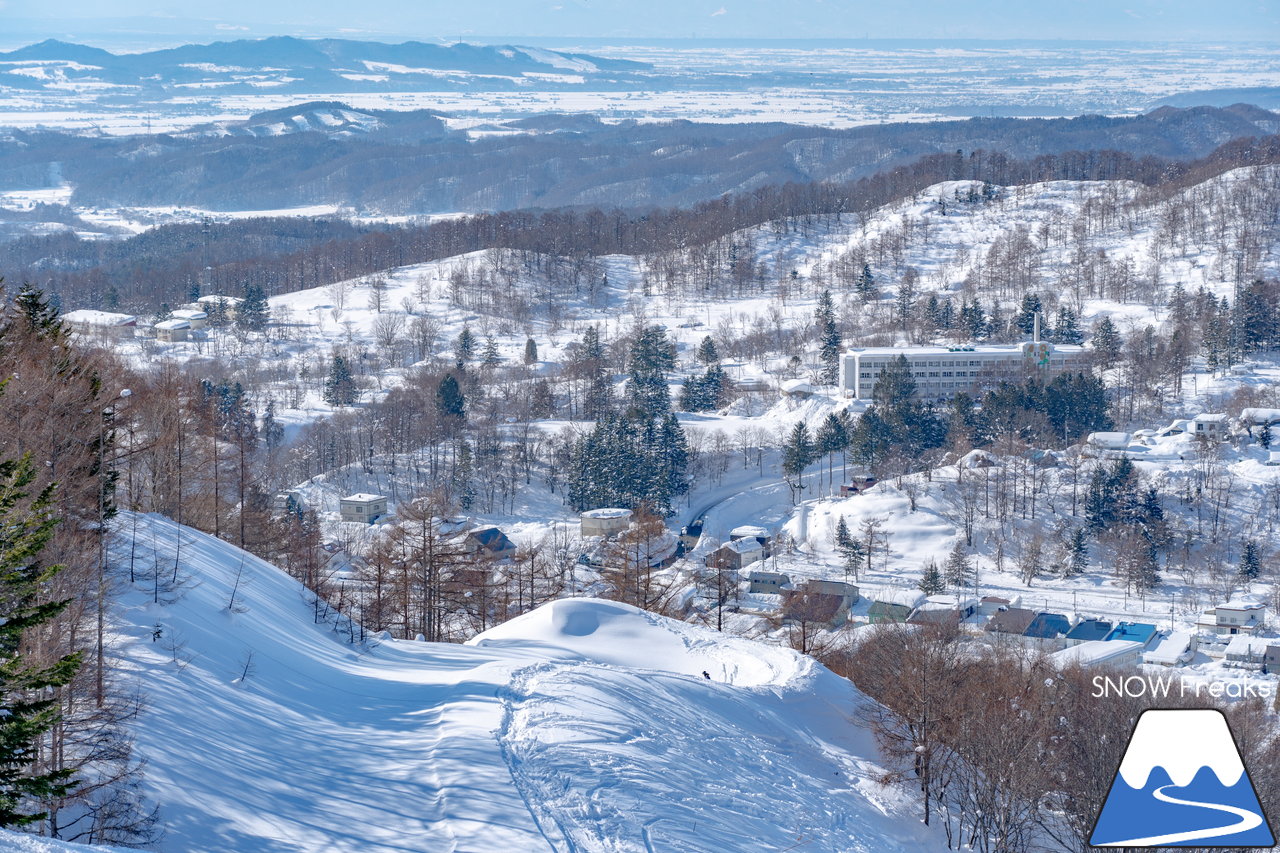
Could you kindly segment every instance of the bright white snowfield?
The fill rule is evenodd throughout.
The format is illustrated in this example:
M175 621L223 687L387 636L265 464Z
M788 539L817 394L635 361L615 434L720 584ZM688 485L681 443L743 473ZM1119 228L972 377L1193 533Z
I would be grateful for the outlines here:
M854 720L868 701L845 681L802 655L654 616L622 604L592 599L560 600L458 645L375 639L353 646L328 623L315 624L304 590L281 571L230 545L160 517L122 515L111 556L127 587L130 559L138 581L123 595L116 643L146 703L135 729L139 752L148 762L146 783L168 829L162 851L327 851L440 851L718 851L934 851L946 846L919 822L907 788L880 786L874 741ZM153 577L171 580L178 543L178 587L153 604Z

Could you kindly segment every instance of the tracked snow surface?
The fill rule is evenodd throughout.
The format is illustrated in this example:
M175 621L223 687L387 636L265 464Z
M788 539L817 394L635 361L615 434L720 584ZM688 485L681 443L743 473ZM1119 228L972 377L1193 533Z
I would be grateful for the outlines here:
M372 638L364 644L347 642L348 625L317 619L303 589L283 572L229 545L159 516L121 514L111 557L126 587L115 642L146 702L135 729L151 795L159 802L167 832L162 851L361 851L771 851L790 848L830 851L934 851L946 845L920 822L908 789L882 786L874 741L858 722L869 700L825 668L795 653L655 616L622 604L592 599L560 600L457 645Z

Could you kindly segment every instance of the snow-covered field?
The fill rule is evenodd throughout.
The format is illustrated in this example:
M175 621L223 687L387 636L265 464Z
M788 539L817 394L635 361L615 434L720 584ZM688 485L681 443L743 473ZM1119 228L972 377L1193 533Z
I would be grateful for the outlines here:
M844 680L798 654L667 620L620 604L589 599L556 601L459 646L372 638L366 645L350 644L329 624L315 624L302 589L280 571L235 548L155 515L119 521L111 558L122 571L132 557L141 581L124 592L114 641L128 674L145 692L145 707L135 729L139 754L147 760L147 792L160 803L168 831L160 850L337 851L773 851L792 847L839 851L933 851L946 845L918 824L904 789L883 787L872 737L856 723L863 698ZM148 571L170 576L176 558L180 585L154 598Z

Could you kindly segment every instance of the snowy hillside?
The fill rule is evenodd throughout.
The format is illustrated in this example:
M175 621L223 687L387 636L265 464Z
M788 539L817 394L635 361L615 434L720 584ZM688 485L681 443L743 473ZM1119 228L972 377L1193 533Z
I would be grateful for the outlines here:
M146 700L136 731L139 753L148 760L147 788L163 809L165 851L503 851L777 850L796 845L831 851L930 851L946 846L919 826L901 789L883 788L870 735L855 723L863 699L849 684L805 657L668 620L616 603L587 599L557 601L475 638L465 646L373 639L364 645L346 643L349 625L317 624L303 590L282 572L213 538L152 515L123 517L111 556L122 572L131 567L137 581L124 595L116 644Z

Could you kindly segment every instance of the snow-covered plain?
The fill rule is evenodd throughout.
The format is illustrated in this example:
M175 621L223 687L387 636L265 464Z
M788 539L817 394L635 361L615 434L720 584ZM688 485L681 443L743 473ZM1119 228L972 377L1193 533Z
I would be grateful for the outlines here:
M214 539L154 515L119 519L111 560L121 574L132 564L137 584L126 585L114 640L127 674L145 693L145 707L135 729L150 792L163 808L164 851L531 851L774 851L791 847L830 851L934 851L946 846L916 821L907 789L883 786L872 738L857 722L865 699L844 680L797 654L675 622L620 604L590 599L560 600L456 646L371 638L364 644L346 642L346 627L315 623L303 590L279 570ZM179 585L154 595L153 578L171 579L176 560Z

